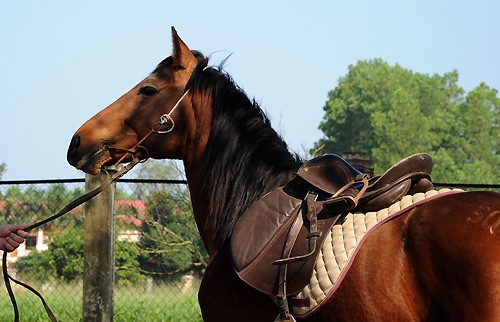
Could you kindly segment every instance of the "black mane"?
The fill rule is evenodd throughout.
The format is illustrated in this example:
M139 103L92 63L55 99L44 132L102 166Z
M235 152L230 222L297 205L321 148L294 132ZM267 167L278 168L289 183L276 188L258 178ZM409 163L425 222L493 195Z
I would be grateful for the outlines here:
M218 246L222 245L230 236L237 220L252 203L271 190L287 182L301 164L299 157L289 151L287 145L272 127L268 118L256 102L250 100L243 90L236 85L230 76L218 68L206 68L207 59L197 52L193 52L200 62L190 81L187 86L210 97L213 103L212 110L212 127L206 151L206 176L202 190L209 203L209 212L208 225L216 231L215 241Z

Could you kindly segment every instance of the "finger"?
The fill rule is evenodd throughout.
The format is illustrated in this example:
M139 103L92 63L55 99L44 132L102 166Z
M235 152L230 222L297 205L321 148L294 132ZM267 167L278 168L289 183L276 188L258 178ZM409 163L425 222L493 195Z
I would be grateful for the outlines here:
M18 243L9 238L6 238L4 246L7 251L10 252L14 251L19 245Z
M8 237L12 240L18 243L20 243L24 242L25 238L23 238L23 237L19 235L19 231L16 235L16 233L10 233L12 234Z
M17 241L10 237L9 236L6 240L9 245L15 248L17 248L20 244L21 243Z
M25 224L21 224L19 225L8 225L6 226L10 231L15 233L16 232L20 230L22 230L28 226Z
M18 230L16 233L16 234L24 239L27 239L29 237L29 233L24 231L25 230Z
M6 237L10 235L10 233L15 232L20 229L23 229L21 228L16 228L16 226L8 224L0 227L0 237Z
M14 248L10 245L6 243L4 248L6 248L4 249L8 252L12 252L15 248Z

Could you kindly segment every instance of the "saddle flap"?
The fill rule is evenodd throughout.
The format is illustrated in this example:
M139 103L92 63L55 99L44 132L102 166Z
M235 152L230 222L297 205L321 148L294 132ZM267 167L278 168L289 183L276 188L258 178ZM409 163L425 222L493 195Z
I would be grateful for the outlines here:
M302 200L289 195L281 188L277 188L253 204L238 221L233 232L230 243L231 252L234 268L239 277L248 284L262 292L273 295L276 290L280 265L276 265L276 261L282 258L287 239L293 226L299 229L296 239L290 252L290 257L300 256L310 252L308 239L309 235L309 221L302 212ZM300 260L289 262L286 276L287 290L290 294L298 292L309 282L320 247L316 247L315 253ZM317 241L319 246L327 235L322 232L330 228L338 216L328 216L316 223L320 233Z
M293 226L299 230L289 255L291 257L299 257L310 252L308 239L309 235L309 221L302 212L302 200L291 196L284 192L281 187L267 194L249 208L236 224L231 240L231 252L234 268L240 278L248 284L260 291L269 294L274 294L277 287L280 265L276 265L276 261L282 258L286 243ZM311 276L320 247L316 247L314 254L287 264L286 282L288 294L297 293L307 284ZM327 235L322 233L331 227L338 216L325 216L325 218L317 222L317 228L320 233L317 242L319 246Z
M268 248L273 246L281 231L286 229L291 223L296 216L300 208L301 200L291 197L284 192L281 187L267 194L258 201L251 205L250 207L239 220L235 226L231 239L231 248L233 263L237 272L243 271L260 255Z

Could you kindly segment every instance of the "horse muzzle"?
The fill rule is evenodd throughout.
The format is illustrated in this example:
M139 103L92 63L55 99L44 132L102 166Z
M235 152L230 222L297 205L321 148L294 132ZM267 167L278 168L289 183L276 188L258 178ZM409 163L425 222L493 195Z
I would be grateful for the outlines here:
M72 139L69 146L67 153L67 159L68 163L77 169L81 170L89 174L96 174L100 173L102 166L111 159L111 157L107 147L104 143L94 148L88 149L83 149L81 145L81 138L79 135L75 135Z

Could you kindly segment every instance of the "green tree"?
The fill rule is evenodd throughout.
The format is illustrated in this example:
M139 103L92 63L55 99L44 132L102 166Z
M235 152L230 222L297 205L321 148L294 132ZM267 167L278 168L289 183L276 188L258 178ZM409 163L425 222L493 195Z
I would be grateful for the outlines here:
M83 278L83 260L84 230L81 226L70 229L51 232L51 240L48 250L41 252L33 251L28 256L20 258L14 264L19 273L24 275L26 278L36 280L45 280L49 277L55 278L67 282L77 280ZM136 244L126 241L119 241L120 247L115 247L115 278L117 282L124 284L129 284L142 281L146 278L140 273L139 266L139 250Z
M84 194L84 190L78 187L72 190L71 190L64 184L60 183L51 185L45 192L44 190L43 203L47 213L44 217L53 215L62 209L73 200ZM44 228L49 229L57 229L57 227L66 227L83 226L83 213L78 213L78 209L71 212L71 213L57 219L45 225Z
M141 274L139 258L140 254L140 250L137 244L133 242L127 241L118 241L115 250L115 280L120 283L128 285L140 282L145 280L145 276Z
M375 163L375 172L380 173L405 156L420 152L430 153L435 163L433 177L435 181L474 182L488 182L482 179L487 177L494 182L499 182L498 169L498 103L497 92L482 84L464 98L464 90L458 86L458 72L454 71L443 75L428 75L415 73L398 65L392 66L379 59L368 61L360 61L354 66L350 66L348 74L340 79L337 87L328 94L329 98L324 108L326 113L319 127L325 136L315 144L315 149L322 148L322 153L341 153L354 151L368 154ZM482 177L476 176L481 171Z
M82 277L83 271L83 228L75 228L71 230L57 231L52 233L52 240L47 251L41 252L33 252L27 256L21 258L16 261L15 266L19 273L23 274L32 279L41 278L45 279L50 276L68 282Z
M467 94L466 100L460 107L460 111L462 126L460 133L463 137L464 143L461 157L463 178L462 181L471 181L494 184L500 182L500 148L499 144L500 134L499 122L500 116L500 101L497 90L493 89L482 83L472 91Z
M69 199L67 197L69 194L64 184L58 183L60 184L54 184L50 186L45 195L45 201L47 205L49 211L54 213L58 211L62 208L67 204Z
M138 179L174 180L183 180L184 176L183 172L178 162L171 160L155 160L151 159L146 162L140 164L134 173L134 177ZM170 185L167 187L160 187L156 184L152 183L146 183L139 185L134 189L134 196L138 199L143 200L156 191L166 189L174 195L185 194L185 186L177 185Z
M17 209L17 222L34 223L46 217L48 213L45 196L45 191L39 188L41 186L34 185L30 185L23 190L18 197L16 211Z
M19 217L19 213L20 197L22 194L20 187L16 185L13 185L8 188L2 196L2 200L4 204L2 212L2 216L5 222L0 222L0 224L23 222L24 219Z
M149 179L153 178L156 179L180 179L183 177L183 173L178 162L174 160L168 160L164 159L158 160L150 159L146 162L142 163L135 169L134 174L134 178Z
M4 173L5 173L6 169L6 164L4 163L0 163L0 179L1 181Z
M159 275L163 275L164 278L178 278L183 274L187 272L195 272L201 275L207 263L207 255L201 241L196 225L192 216L191 208L182 207L186 203L178 203L179 197L175 197L168 191L162 190L158 190L148 198L147 203L146 217L141 227L141 235L140 248L145 251L141 259L141 268L145 271Z
M52 258L51 253L47 251L41 252L33 251L27 256L19 258L13 265L19 274L25 279L36 281L46 281L52 278L56 278L55 269L55 264Z

